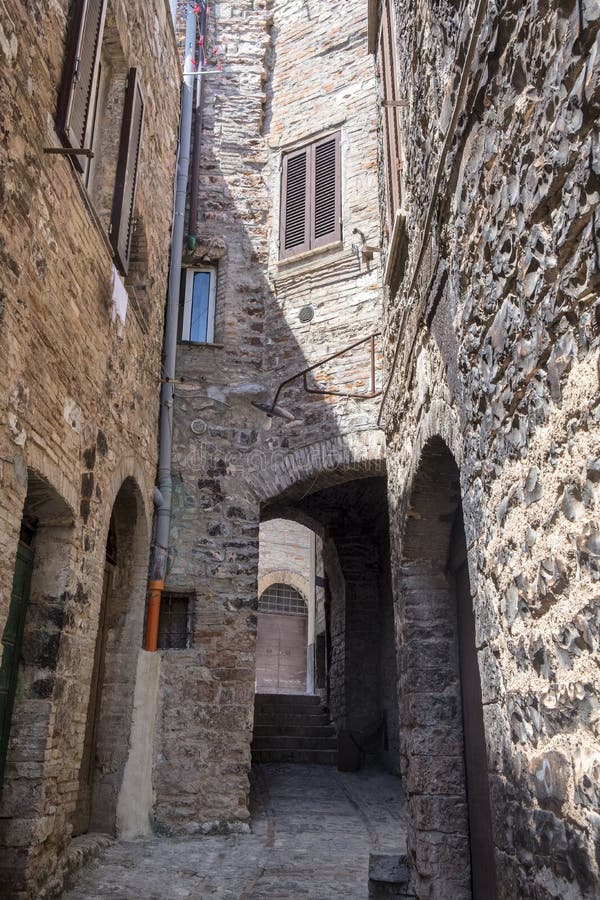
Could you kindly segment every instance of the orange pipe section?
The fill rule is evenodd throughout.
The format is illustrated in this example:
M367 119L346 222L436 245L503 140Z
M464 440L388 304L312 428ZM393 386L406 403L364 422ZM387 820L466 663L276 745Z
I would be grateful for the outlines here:
M145 650L152 652L157 650L161 596L164 587L163 580L149 581L148 608L146 627Z

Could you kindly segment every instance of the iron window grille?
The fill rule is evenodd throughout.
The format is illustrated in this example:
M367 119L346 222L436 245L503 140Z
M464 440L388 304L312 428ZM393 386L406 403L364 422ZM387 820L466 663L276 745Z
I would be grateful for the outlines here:
M161 599L158 640L158 649L185 649L191 647L192 639L192 617L191 613L192 599L189 595L163 591Z
M277 583L270 586L264 591L259 600L258 608L259 612L306 616L308 613L306 600L298 590L288 585L281 583Z

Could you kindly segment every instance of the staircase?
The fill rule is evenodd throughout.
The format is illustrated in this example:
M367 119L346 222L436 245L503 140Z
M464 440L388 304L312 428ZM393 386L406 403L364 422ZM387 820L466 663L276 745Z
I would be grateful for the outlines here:
M252 763L294 763L332 765L337 765L337 741L335 729L318 696L308 695L256 694L255 700L254 729L252 747Z

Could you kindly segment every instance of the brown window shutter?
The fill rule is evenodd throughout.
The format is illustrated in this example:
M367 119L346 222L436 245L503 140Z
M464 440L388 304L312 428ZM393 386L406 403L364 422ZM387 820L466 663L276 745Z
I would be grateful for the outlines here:
M396 210L401 207L400 142L400 126L398 100L399 102L395 48L395 30L392 6L388 1L383 4L380 30L379 47L380 68L382 75L382 88L381 93L383 104L382 114L383 128L384 159L386 178L386 206L388 225L392 224Z
M100 56L99 50L101 45L106 11L106 0L74 0L72 7L67 39L65 61L58 101L57 114L57 127L60 135L67 146L74 148L84 148L86 143L89 117L95 94ZM82 159L74 156L74 163L83 171Z
M123 273L127 274L133 228L133 216L144 113L144 102L136 68L131 68L128 75L121 132L110 228L110 240L113 247L118 265Z
M309 156L309 148L305 148L299 151L286 155L283 160L283 168L280 225L280 258L285 258L309 250L309 177L310 173Z
M311 248L316 248L341 240L340 165L340 143L339 133L319 141L311 146L311 192L312 196L311 213Z

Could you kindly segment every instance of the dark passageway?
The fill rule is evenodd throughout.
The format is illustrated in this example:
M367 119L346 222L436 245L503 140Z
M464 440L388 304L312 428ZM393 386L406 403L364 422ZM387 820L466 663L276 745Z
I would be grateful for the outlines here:
M389 558L387 500L385 476L353 479L309 494L291 503L270 503L263 512L266 519L282 516L308 525L318 534L324 575L323 609L315 627L314 648L324 654L322 687L316 690L329 714L339 736L340 762L344 768L356 768L376 759L392 772L399 772L399 757L397 664L394 640L394 621ZM313 665L318 671L321 662L317 659Z

